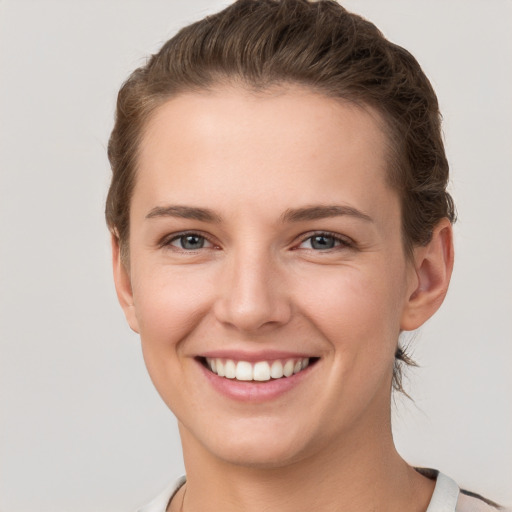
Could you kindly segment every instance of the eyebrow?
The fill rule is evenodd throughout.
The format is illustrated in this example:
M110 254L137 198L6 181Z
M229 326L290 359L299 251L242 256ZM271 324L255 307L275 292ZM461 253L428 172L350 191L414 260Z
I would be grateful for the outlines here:
M220 216L210 209L177 205L170 205L168 206L159 206L155 207L146 215L146 219L149 219L159 217L175 217L196 220L205 222L218 223L222 220Z
M287 209L280 218L283 223L290 222L298 222L307 221L340 216L349 216L369 222L374 222L370 216L350 206L328 205L317 205L319 206L314 206L295 209Z
M299 222L308 221L341 216L349 216L369 222L374 222L370 216L350 206L330 205L314 205L316 206L305 207L294 209L288 209L282 214L280 219L282 223ZM175 217L196 220L204 222L217 223L222 222L222 217L211 209L178 205L171 205L167 206L158 206L153 208L146 216L147 219L159 217Z

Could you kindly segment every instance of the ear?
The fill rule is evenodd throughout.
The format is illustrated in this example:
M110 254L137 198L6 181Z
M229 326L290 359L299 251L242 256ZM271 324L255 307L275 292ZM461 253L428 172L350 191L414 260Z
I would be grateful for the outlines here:
M406 304L402 315L401 330L413 330L418 328L430 318L440 307L446 295L452 273L454 257L452 225L448 219L444 218L437 225L433 231L431 241L425 246L414 248L414 274L411 283Z
M133 297L130 274L122 260L120 246L118 237L114 234L111 234L112 258L114 280L117 296L120 304L125 314L126 319L131 329L136 332L139 333L138 321L137 321Z

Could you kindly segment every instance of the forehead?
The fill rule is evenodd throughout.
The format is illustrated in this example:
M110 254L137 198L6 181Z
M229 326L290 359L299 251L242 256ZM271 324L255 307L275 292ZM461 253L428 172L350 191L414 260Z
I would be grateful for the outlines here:
M222 192L230 204L264 199L274 205L285 207L287 201L318 203L320 199L329 204L345 200L362 201L369 205L388 200L395 195L386 185L388 143L380 116L373 110L328 97L297 86L289 86L256 93L242 88L226 87L203 92L179 94L159 107L148 122L140 145L134 202L141 198L150 203L197 201L201 192ZM200 199L207 202L218 198L204 194Z

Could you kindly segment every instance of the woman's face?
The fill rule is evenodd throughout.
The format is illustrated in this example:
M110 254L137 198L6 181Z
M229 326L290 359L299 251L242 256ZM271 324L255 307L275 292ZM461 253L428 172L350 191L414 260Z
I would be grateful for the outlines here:
M415 269L407 262L402 245L399 197L386 183L386 142L377 114L298 88L289 87L257 94L236 88L219 88L210 92L182 94L162 105L150 120L140 148L137 179L130 214L130 267L125 286L117 282L131 327L141 335L144 358L155 387L178 418L184 442L195 444L218 458L236 463L267 467L289 463L341 444L377 436L388 429L390 388L395 349L409 297L417 285Z

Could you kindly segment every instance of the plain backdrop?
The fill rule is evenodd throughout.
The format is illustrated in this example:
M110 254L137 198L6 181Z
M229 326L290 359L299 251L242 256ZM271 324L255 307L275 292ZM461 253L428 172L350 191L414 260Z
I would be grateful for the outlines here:
M123 80L180 27L226 5L224 1L90 0L56 1L0 0L0 512L133 511L184 470L175 420L152 387L144 367L137 336L129 330L116 300L111 275L109 245L102 212L110 173L105 151L113 118L115 95ZM500 0L391 0L349 0L344 5L374 21L390 39L410 50L418 59L436 88L443 112L446 144L452 171L452 190L460 216L456 228L456 264L451 289L442 310L411 340L420 368L410 372L406 385L415 402L399 399L394 406L395 439L400 451L411 464L438 468L466 487L509 505L512 501L512 94L512 1Z

